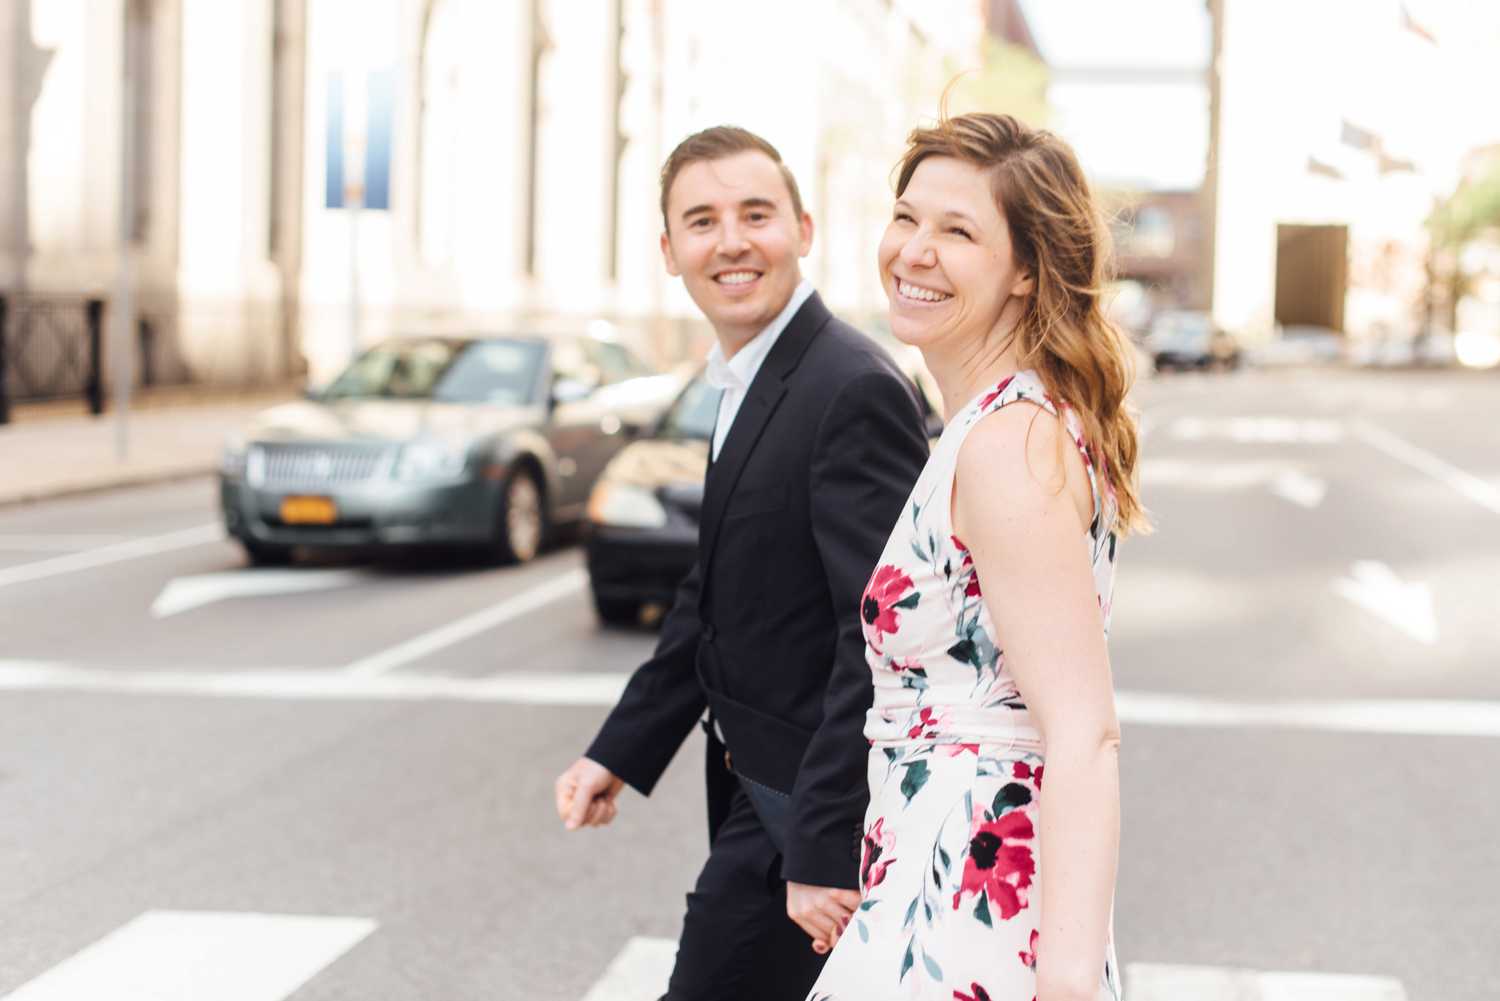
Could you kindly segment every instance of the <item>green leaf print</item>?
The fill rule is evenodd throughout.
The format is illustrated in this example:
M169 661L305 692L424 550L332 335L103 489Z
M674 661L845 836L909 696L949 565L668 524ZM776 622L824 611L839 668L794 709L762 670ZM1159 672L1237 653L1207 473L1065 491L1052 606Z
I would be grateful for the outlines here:
M917 607L920 599L920 593L914 590L911 594L892 604L892 608L911 609Z
M921 897L913 898L906 914L902 926L903 930L912 926L914 922L917 907Z
M898 981L903 980L908 971L914 966L914 956L913 952L914 938L909 942L901 966Z
M944 848L939 847L938 851L940 860L943 866L945 873L951 872L951 859L949 854Z
M935 980L941 982L943 978L942 970L938 963L930 957L924 949L922 954L925 967L930 976Z
M856 920L856 926L862 942L867 943L869 942L869 933L865 923L861 920Z
M948 655L959 662L974 665L977 650L972 640L966 638L955 644L946 651Z
M878 902L875 900L864 900L859 906L858 910L862 911L866 911L872 908Z
M914 797L924 787L930 776L929 765L924 759L905 765L906 773L900 786L900 790L905 798L905 802L908 806Z
M1025 786L1016 782L1010 782L1001 788L995 796L992 807L994 815L998 817L1007 812L1030 803L1033 797L1029 789Z
M974 911L974 917L987 927L993 927L992 920L987 900L987 896L984 892L980 892L977 897L977 902Z

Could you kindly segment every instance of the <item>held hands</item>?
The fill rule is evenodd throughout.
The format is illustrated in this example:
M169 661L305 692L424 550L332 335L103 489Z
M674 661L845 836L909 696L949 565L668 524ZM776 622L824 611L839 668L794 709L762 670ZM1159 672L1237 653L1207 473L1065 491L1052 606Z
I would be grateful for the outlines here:
M812 949L820 955L828 953L835 945L860 901L859 892L848 889L821 887L791 882L787 883L787 910L789 917L813 939Z
M594 826L605 826L615 818L617 811L615 800L623 786L623 781L603 766L587 758L580 758L556 779L555 786L556 806L560 818L568 830Z

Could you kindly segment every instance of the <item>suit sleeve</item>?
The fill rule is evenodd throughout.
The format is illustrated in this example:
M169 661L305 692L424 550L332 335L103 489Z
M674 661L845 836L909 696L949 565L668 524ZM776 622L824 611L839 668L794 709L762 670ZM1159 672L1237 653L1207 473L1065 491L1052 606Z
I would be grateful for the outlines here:
M838 634L822 720L805 754L793 794L793 819L782 872L787 880L819 886L855 888L864 813L868 800L866 765L869 746L862 732L873 693L859 612L863 591L929 453L916 400L906 379L894 371L874 371L850 381L830 405L817 434L810 478L812 531L826 574Z
M665 620L654 655L634 672L619 703L615 706L584 755L604 766L642 794L648 796L707 705L696 671L696 659L701 630L698 609L702 581L697 562L678 588L674 604Z

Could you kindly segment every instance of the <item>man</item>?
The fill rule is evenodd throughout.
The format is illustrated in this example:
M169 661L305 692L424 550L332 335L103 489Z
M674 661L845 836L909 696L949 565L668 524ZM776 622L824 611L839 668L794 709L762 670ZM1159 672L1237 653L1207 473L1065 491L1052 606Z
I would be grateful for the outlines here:
M591 746L556 782L557 808L569 829L611 822L622 783L648 794L706 708L710 855L690 896L667 1001L802 999L859 900L857 875L866 795L864 715L873 700L860 619L862 591L928 453L912 386L873 342L834 317L799 272L814 235L793 178L770 143L740 128L718 127L690 136L670 155L662 171L663 255L716 331L707 377L723 389L705 485L697 563L681 586L652 658L639 668Z

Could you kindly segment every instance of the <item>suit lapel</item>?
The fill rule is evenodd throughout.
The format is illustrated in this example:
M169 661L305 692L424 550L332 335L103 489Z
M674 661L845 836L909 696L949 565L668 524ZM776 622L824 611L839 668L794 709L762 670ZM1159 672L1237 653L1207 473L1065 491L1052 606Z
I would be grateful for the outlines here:
M700 531L700 549L703 576L707 580L723 516L745 464L755 448L767 424L787 392L786 379L797 366L811 341L832 316L817 294L813 293L792 318L758 371L735 418L718 457L711 462L706 479Z

